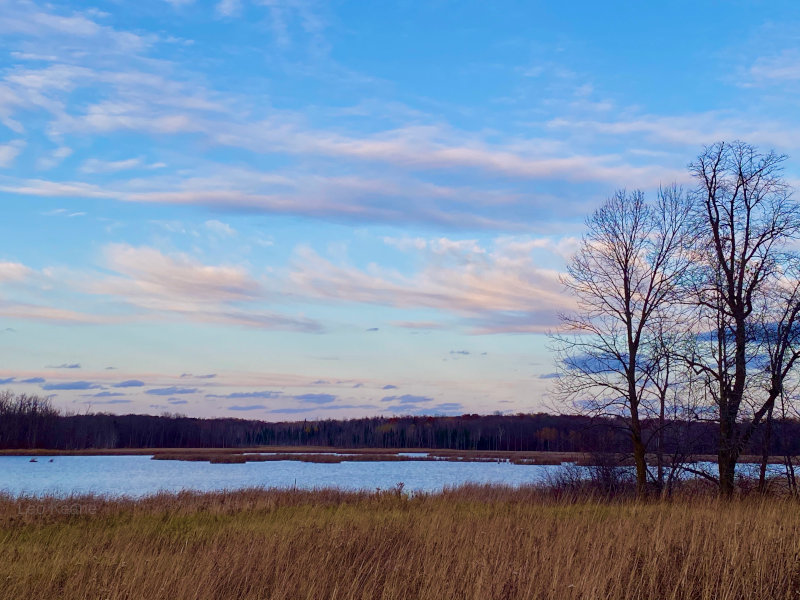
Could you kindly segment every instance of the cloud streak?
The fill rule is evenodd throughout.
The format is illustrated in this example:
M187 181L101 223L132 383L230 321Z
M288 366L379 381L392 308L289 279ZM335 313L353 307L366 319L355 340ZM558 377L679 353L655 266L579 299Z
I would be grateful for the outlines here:
M304 332L318 332L322 327L310 319L287 316L262 310L256 305L265 299L265 290L242 267L205 265L185 255L168 256L153 248L114 244L106 248L107 266L117 274L91 284L88 291L95 294L114 297L146 314L155 315L177 314L191 320L272 329L283 329Z
M471 240L454 240L440 238L434 240L421 251L426 264L420 271L410 276L374 267L368 272L349 265L336 264L307 247L298 248L289 276L294 292L302 296L351 303L377 304L402 308L430 308L457 315L476 333L523 332L543 332L558 325L557 314L572 305L573 301L564 295L558 271L537 267L530 251L543 245L537 239L527 243L497 242L494 248L487 248Z

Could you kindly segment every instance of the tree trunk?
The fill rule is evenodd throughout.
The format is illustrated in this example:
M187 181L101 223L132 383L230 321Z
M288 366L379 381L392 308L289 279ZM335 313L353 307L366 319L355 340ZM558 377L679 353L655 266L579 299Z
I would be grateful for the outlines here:
M633 439L634 458L636 470L636 496L640 499L645 497L647 492L646 486L647 480L647 468L645 452L645 447L640 436Z
M783 390L781 393L781 410L780 431L778 440L781 453L784 458L786 472L787 482L790 492L793 497L797 497L797 483L793 459L786 445L786 405Z
M720 495L720 497L728 499L732 497L735 489L735 470L737 461L737 457L733 449L720 447L718 458Z
M643 442L638 414L638 406L634 404L631 411L631 436L633 448L633 454L636 471L636 497L640 499L644 498L646 494L647 475L646 452L645 446Z
M772 427L773 408L771 405L767 413L766 425L762 443L762 458L760 467L758 491L762 494L766 492L766 473L769 459L771 439Z
M664 486L664 443L665 409L666 399L662 393L660 400L660 408L658 424L657 453L657 483L659 494L663 495L665 491Z
M733 496L735 489L735 471L739 453L737 445L737 427L736 420L739 404L741 400L746 370L746 364L744 360L744 344L743 329L739 328L736 333L737 338L736 373L733 389L723 387L720 391L719 414L720 435L719 439L718 458L720 497L728 499Z

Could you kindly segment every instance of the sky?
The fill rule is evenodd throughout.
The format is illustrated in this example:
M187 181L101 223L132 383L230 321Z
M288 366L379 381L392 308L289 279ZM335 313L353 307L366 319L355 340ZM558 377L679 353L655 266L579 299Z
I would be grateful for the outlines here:
M711 142L738 139L788 155L786 178L800 182L800 12L795 1L564 2L215 0L37 2L0 0L0 388L52 397L54 405L68 412L169 413L282 420L416 414L509 413L559 410L550 387L555 366L546 335L574 305L559 281L565 265L580 242L586 216L616 189L641 189L651 195L663 184L692 185L686 166Z

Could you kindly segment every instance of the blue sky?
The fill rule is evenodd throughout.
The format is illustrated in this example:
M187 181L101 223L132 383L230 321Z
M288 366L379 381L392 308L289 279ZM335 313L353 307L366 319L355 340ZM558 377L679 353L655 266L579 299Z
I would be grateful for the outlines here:
M284 419L349 417L382 414L451 414L545 410L554 367L544 335L572 305L558 278L582 234L584 216L617 188L653 190L673 181L688 185L686 166L705 144L736 138L789 154L786 177L796 184L800 151L800 13L795 2L329 2L261 0L44 3L0 0L0 383L16 391L52 395L57 406L72 411L140 412Z

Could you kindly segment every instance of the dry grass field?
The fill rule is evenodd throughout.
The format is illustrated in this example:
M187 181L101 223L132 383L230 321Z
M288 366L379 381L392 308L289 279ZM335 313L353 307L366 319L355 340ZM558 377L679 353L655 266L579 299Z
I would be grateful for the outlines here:
M610 598L730 600L748 598L797 598L800 588L800 503L789 499L741 498L725 504L704 493L668 501L640 503L564 496L535 488L516 489L474 486L432 495L408 495L399 490L371 492L248 490L230 493L161 495L136 501L81 497L65 499L0 499L0 598L19 599L335 599L606 599Z

